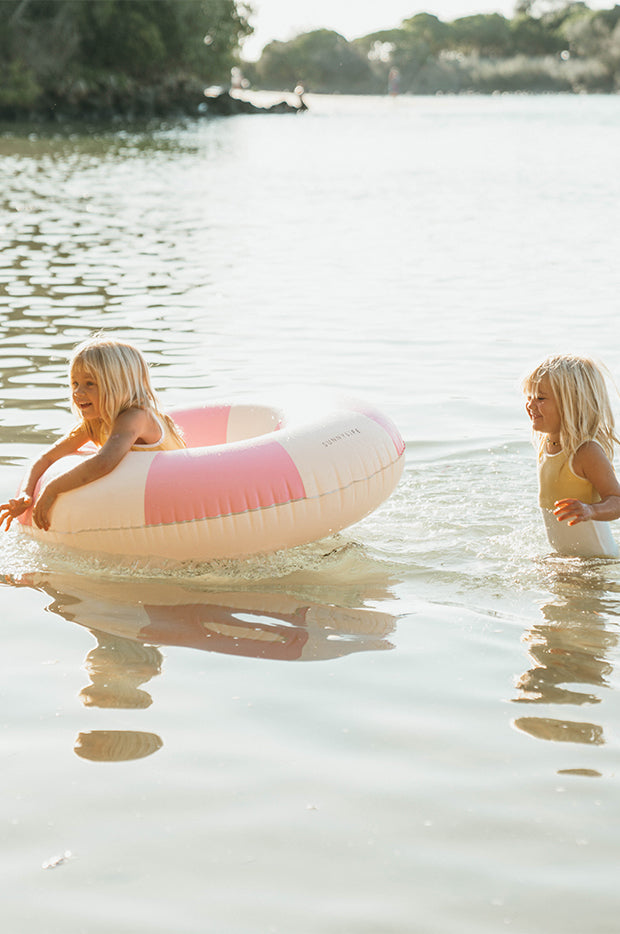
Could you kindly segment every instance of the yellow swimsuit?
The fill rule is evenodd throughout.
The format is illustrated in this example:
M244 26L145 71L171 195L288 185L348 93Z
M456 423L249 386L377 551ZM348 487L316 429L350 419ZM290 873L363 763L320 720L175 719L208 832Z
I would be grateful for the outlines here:
M589 481L576 475L572 469L572 457L568 456L566 452L561 450L556 455L543 451L540 457L538 466L539 486L539 505L545 509L553 509L556 501L568 498L576 499L587 504L595 503L600 501L600 497Z
M572 459L564 450L552 455L544 451L540 455L538 468L539 476L539 499L548 539L555 551L562 555L586 557L617 557L618 549L608 522L589 520L569 527L567 520L560 522L553 513L554 503L561 499L570 498L589 504L600 502L600 497L589 481L576 475L572 469Z

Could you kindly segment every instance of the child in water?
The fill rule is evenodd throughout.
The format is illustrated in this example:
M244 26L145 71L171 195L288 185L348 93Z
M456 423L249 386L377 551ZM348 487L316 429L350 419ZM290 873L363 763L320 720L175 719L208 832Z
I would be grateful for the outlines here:
M5 521L7 530L12 521L32 506L34 523L41 529L49 530L51 510L58 495L89 483L110 473L130 450L137 451L171 450L186 447L172 419L161 411L150 380L148 365L140 352L130 344L102 336L97 336L79 345L73 353L69 366L72 408L80 421L69 433L41 455L32 466L20 494L0 507L0 527ZM36 485L47 469L60 458L74 453L88 441L94 442L99 449L97 453L48 483L33 502Z
M544 512L549 538L561 553L571 553L569 544L558 544L562 537L552 516L571 527L591 520L606 522L620 517L620 486L612 465L614 443L618 443L610 401L602 371L591 359L574 355L556 355L546 358L522 383L527 398L526 407L534 431L538 433L539 502ZM610 545L589 553L616 553L617 549L609 534Z

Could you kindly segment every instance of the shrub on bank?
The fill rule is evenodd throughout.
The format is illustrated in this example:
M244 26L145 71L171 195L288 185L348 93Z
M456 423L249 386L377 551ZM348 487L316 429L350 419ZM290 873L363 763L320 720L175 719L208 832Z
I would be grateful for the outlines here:
M256 87L291 87L299 81L308 91L334 93L385 93L397 83L400 93L420 94L472 92L611 92L620 90L620 4L609 10L591 11L583 0L548 3L538 18L532 15L532 0L519 0L512 21L498 14L466 16L445 24L436 16L424 12L402 21L400 26L375 32L348 43L345 38L329 30L318 30L266 46L258 62L253 63L249 77Z
M42 90L30 68L20 62L11 62L0 67L0 117L11 118L18 116L25 110L30 110L35 107L42 94Z
M52 117L61 112L73 117L118 114L144 115L197 111L205 85L227 80L238 55L240 40L252 31L246 19L247 9L239 0L57 0L1 0L0 5L0 118Z
M473 61L468 64L468 83L471 90L485 93L517 91L534 93L569 92L573 90L571 82L563 63L555 55L536 58L520 55L510 59Z
M204 83L194 77L185 75L165 75L158 81L140 81L124 74L103 72L66 76L60 81L48 87L39 101L38 111L54 119L79 119L85 117L95 119L108 119L119 116L131 118L173 115L195 115L204 99Z
M403 93L426 95L440 93L479 93L486 94L498 92L511 93L610 93L616 90L612 74L601 61L590 59L563 59L557 55L534 57L520 55L509 58L493 59L470 55L446 53L427 60L413 73L408 76L401 89ZM387 73L383 87L387 86Z

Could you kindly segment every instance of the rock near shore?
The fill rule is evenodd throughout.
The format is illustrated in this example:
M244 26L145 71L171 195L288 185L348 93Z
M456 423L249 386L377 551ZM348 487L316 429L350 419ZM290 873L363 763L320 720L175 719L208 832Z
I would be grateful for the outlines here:
M205 92L205 99L201 108L201 112L216 116L230 116L240 114L281 113L297 113L304 112L307 108L302 95L298 95L298 104L293 104L285 100L280 100L266 107L258 105L246 98L233 96L226 90L212 93Z

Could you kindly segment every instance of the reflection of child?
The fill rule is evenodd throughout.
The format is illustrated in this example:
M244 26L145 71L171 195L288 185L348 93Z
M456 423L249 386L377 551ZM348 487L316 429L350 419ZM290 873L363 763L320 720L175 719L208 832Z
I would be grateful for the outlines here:
M556 519L571 526L591 520L604 521L620 518L620 486L612 465L614 442L619 443L614 428L614 419L604 377L600 368L591 359L569 355L548 356L522 383L527 398L526 407L534 431L538 433L539 465L539 502L543 510L552 512Z
M33 520L38 527L48 530L50 523L50 511L58 495L91 482L111 472L129 450L146 451L177 449L185 446L173 421L161 411L149 377L148 365L140 352L130 344L101 336L86 341L75 350L69 363L72 407L80 422L68 434L41 455L31 468L21 493L15 498L0 506L0 527L4 521L8 530L12 521L32 506L36 485L47 469L60 458L75 452L89 440L99 447L98 452L64 474L50 481L38 495L33 508Z

